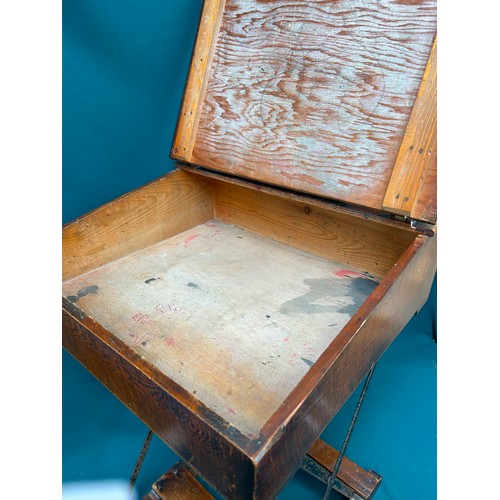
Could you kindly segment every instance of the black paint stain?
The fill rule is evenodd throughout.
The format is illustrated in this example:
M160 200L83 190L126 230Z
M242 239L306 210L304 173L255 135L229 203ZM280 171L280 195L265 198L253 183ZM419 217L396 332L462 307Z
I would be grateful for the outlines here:
M351 294L355 302L352 304L346 305L338 310L339 313L346 313L351 317L355 314L357 310L374 289L377 285L377 282L371 280L366 278L358 277L353 279L352 280L350 286L350 296Z
M190 282L186 285L189 287L196 289L201 290L200 286L194 283Z
M310 360L305 358L301 358L302 361L306 363L309 367L312 367L314 363Z
M305 314L310 315L328 313L345 313L352 317L373 289L377 286L377 282L364 277L357 277L350 279L338 279L334 278L312 279L307 279L302 282L311 289L308 293L290 300L282 304L279 312L286 315L290 316L298 314ZM329 299L333 303L327 304L322 304L322 302ZM346 306L345 300L347 300L353 303Z
M64 309L65 309L72 315L76 318L82 320L86 320L87 316L84 311L83 311L73 304L69 299L70 298L63 297L62 300Z
M146 284L150 284L152 282L161 279L159 278L150 278L146 280L145 281Z
M77 293L77 295L68 296L68 300L69 300L73 303L75 303L81 298L87 295L92 294L97 294L98 292L99 287L97 285L94 285L83 288Z

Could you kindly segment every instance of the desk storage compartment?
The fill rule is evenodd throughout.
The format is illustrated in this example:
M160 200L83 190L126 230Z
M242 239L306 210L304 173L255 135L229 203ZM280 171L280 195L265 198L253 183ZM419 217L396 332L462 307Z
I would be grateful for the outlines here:
M229 498L247 498L254 489L264 497L280 488L294 471L301 457L411 316L424 304L435 269L435 237L418 233L406 225L374 214L370 216L326 201L242 182L236 184L180 169L77 220L64 228L64 346L184 459Z

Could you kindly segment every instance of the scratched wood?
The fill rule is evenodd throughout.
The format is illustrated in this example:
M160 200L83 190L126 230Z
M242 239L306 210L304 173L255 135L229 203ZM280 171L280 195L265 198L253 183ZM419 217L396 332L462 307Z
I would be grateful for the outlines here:
M436 38L425 71L416 101L411 114L383 203L384 210L434 223L436 219L436 187L435 176L437 160L437 40ZM424 212L418 203L420 197L424 198L428 208ZM425 182L428 176L435 181L430 184ZM432 206L431 200L435 201Z
M257 436L260 430L374 289L377 282L369 276L345 265L298 250L220 221L213 220L64 283L63 295L105 328L124 341L151 363L249 438Z
M398 151L418 90L436 31L436 0L347 0L329 1L271 0L227 0L211 64L207 86L200 104L200 115L192 155L179 158L196 164L300 191L380 209Z

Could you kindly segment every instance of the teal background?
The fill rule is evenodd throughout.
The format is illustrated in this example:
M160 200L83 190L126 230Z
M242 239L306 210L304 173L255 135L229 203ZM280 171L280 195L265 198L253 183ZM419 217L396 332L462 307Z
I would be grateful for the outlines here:
M169 153L185 82L202 2L198 0L79 0L63 0L63 167L62 204L63 222L67 222L107 202L160 176L174 167ZM419 314L415 316L379 362L348 450L348 456L362 467L376 471L384 477L376 499L436 499L436 344L433 338L436 303L436 281L429 300ZM62 480L67 482L130 477L147 430L142 423L67 353L63 351ZM175 462L176 456L155 436L137 483L139 494L144 494L153 482ZM280 495L281 499L323 498L323 487L300 470ZM336 447L340 447L359 394L359 388L326 429L322 437Z

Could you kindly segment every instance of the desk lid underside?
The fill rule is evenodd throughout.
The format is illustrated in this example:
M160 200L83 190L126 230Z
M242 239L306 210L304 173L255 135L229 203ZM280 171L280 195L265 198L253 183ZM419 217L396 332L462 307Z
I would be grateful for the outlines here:
M267 0L206 0L172 153L172 157L200 166L303 192L372 208L390 210L383 202L419 89L436 33L436 0L339 0L335 1ZM423 172L413 180L420 186L416 204L421 200L432 207L416 207L417 217L435 223L435 147L431 127L425 131L424 147L417 145L414 153L426 163Z
M259 431L376 286L376 280L364 273L267 239L225 223L214 220L64 283L63 295L173 380L193 394L198 400L251 439L258 435Z

